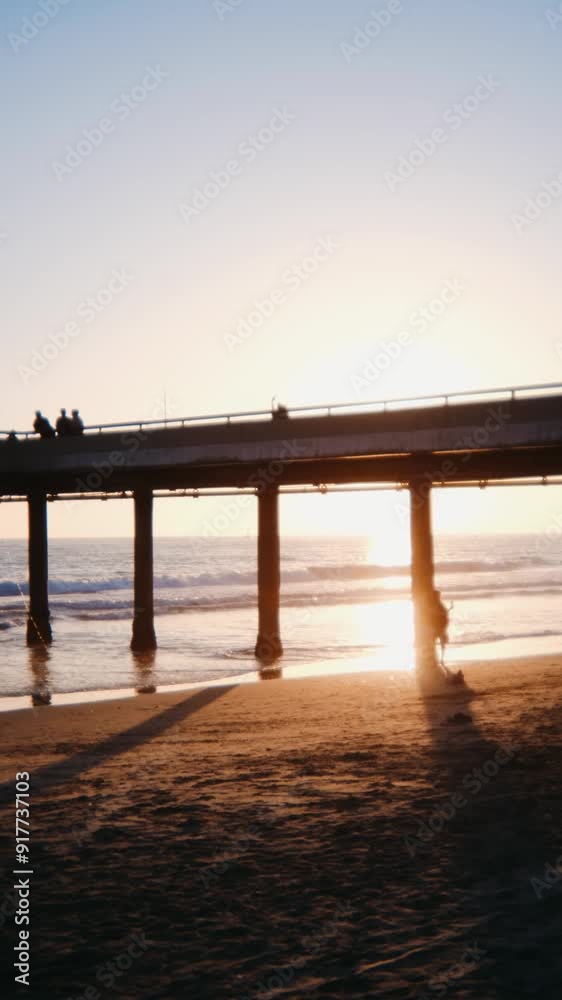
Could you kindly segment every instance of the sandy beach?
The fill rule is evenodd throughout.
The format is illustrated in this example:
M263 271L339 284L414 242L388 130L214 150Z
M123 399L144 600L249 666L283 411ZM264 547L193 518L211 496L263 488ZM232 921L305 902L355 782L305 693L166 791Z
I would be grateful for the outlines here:
M9 866L14 852L13 816L15 772L29 771L31 806L31 987L33 995L69 998L117 995L128 998L341 997L558 997L562 969L560 889L554 866L562 851L561 658L470 665L465 672L471 692L421 698L413 679L376 673L217 687L171 695L154 694L102 703L31 709L2 715L2 848ZM3 940L15 944L16 932L9 891L2 906Z

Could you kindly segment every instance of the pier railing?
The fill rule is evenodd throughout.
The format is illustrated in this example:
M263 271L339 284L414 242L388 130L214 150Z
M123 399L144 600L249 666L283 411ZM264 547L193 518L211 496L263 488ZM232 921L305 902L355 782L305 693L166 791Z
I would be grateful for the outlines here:
M551 383L480 390L469 390L451 393L443 393L349 403L321 404L310 406L283 407L283 416L302 416L328 417L335 414L372 413L388 412L411 408L433 408L453 406L468 402L498 402L531 396L541 396L562 395L562 383ZM84 427L85 434L150 429L164 429L215 424L233 424L251 421L259 422L276 415L276 408L265 410L240 411L233 413L221 413L177 418L92 424ZM15 434L18 439L39 438L38 434L33 431L12 431L0 431L0 439Z

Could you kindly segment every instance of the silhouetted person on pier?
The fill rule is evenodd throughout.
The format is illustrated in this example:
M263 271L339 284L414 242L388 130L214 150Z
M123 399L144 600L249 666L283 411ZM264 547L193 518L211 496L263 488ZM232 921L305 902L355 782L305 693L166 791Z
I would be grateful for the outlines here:
M276 402L276 397L273 397L272 404L272 419L277 420L285 420L289 418L288 408L281 404Z
M67 412L64 408L60 410L60 415L56 423L56 431L59 436L70 436L73 432L72 420L67 416Z
M39 434L41 438L51 438L55 437L55 430L51 425L48 419L44 417L40 411L36 411L36 415L33 427L34 431Z
M73 409L72 414L71 421L72 429L71 433L76 436L84 434L84 425L82 420L77 409Z

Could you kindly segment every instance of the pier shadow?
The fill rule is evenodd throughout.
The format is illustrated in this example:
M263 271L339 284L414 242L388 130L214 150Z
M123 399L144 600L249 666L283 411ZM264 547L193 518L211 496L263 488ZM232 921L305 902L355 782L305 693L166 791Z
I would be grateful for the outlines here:
M139 724L105 739L76 753L60 762L56 762L35 770L33 774L33 786L35 794L42 793L82 774L108 760L129 752L136 747L162 734L172 726L194 714L225 695L237 685L228 685L223 687L210 688L191 694L180 702ZM8 804L13 804L14 790L13 780L0 784L0 808Z
M553 916L561 900L555 888L544 902L538 899L529 879L543 872L546 863L555 859L560 852L541 820L540 807L529 784L529 748L524 745L524 733L512 732L506 741L504 730L494 739L492 722L487 732L478 718L478 702L488 696L470 688L438 694L423 693L422 697L431 743L426 767L434 779L434 806L451 808L455 796L461 795L466 804L457 806L453 814L415 856L418 877L432 881L437 868L448 891L434 896L434 922L449 932L443 973L475 943L486 954L468 969L462 979L463 988L486 994L493 987L499 996L539 995L546 997L555 996L562 969L559 953L560 919ZM553 760L551 747L542 757L544 771L562 767L562 748ZM547 782L549 773L542 773L541 780ZM425 817L426 829L432 819Z

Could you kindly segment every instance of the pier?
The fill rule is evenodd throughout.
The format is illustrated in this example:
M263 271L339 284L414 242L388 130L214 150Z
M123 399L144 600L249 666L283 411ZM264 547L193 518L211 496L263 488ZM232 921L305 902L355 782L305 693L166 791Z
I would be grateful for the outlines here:
M257 659L267 664L282 656L283 646L279 623L280 583L279 505L284 492L398 488L409 493L411 513L412 578L417 668L436 669L429 608L434 595L432 496L434 489L549 482L562 475L562 385L552 384L399 400L214 415L181 419L88 426L82 436L42 440L32 433L0 434L0 502L27 502L29 514L29 608L27 641L32 644L52 641L48 596L48 502L121 498L134 500L134 606L131 647L136 650L155 649L152 515L154 497L219 495L251 492L257 499L257 532L258 626L255 650Z

